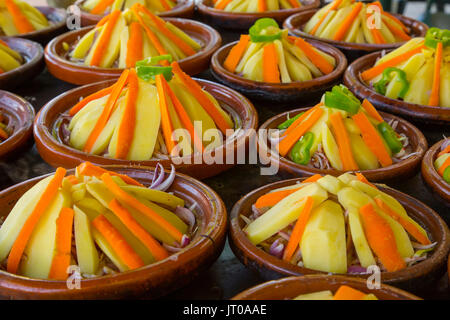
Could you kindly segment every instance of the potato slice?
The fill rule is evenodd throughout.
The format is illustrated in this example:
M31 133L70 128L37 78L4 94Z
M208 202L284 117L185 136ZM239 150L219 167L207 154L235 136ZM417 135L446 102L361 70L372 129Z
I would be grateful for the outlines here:
M77 259L78 265L80 268L81 273L96 274L99 264L99 258L97 249L96 249L92 234L90 222L87 216L81 209L74 205L74 230L76 247Z
M333 295L331 291L327 290L323 291L322 291L305 294L300 295L294 298L293 300L333 300Z

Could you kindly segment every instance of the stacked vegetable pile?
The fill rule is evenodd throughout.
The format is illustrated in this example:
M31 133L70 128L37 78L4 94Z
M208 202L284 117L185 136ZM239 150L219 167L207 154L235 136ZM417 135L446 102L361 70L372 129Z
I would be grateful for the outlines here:
M377 92L392 99L401 99L406 102L431 106L450 107L450 30L441 30L436 28L432 28L427 31L426 39L416 38L412 39L399 48L385 55L378 60L373 67L361 73L361 78L368 83L372 85Z
M273 83L288 83L296 81L307 81L330 73L335 69L336 63L334 57L316 48L301 38L297 37L288 36L288 29L280 30L275 20L268 18L263 18L258 20L249 30L249 35L241 35L240 40L231 50L224 63L224 67L229 71L238 74L247 79L255 81Z
M304 31L312 35L322 38L338 41L373 44L386 44L390 43L403 42L411 39L408 28L399 20L389 13L384 11L381 5L378 1L371 3L356 2L352 0L335 0L316 12L305 25ZM381 20L375 16L379 11L381 15ZM377 20L379 20L380 25L376 26ZM374 24L373 28L370 24L370 22ZM372 6L376 6L375 10Z
M280 155L288 158L298 164L305 165L321 169L334 169L343 171L370 170L389 166L396 162L403 160L412 155L410 151L408 138L403 134L398 134L392 126L396 127L397 122L387 123L367 99L361 103L345 86L340 85L325 93L320 103L307 111L290 118L278 126L279 131L273 133L270 138L271 144L276 144Z
M0 74L10 71L18 67L24 63L24 60L20 53L16 51L9 47L7 43L1 40L0 41Z
M114 173L88 163L84 163L76 168L75 175L66 176L66 169L58 168L54 174L38 182L19 199L0 228L0 262L8 272L33 278L63 280L67 278L69 265L79 266L82 277L92 277L135 269L164 259L189 244L195 223L195 215L188 209L184 207L184 200L164 191L171 185L175 175L174 169L166 181L157 183L148 188L128 176ZM161 173L155 173L155 178L160 180L163 169Z
M111 12L115 10L119 10L123 11L132 7L136 2L144 6L151 12L156 14L172 10L176 5L176 1L172 0L144 0L140 1L128 0L86 0L81 4L81 8L86 11L92 14L99 15L103 15Z
M388 272L398 271L425 259L428 251L432 251L436 243L431 243L425 230L407 214L406 210L395 198L380 190L368 181L360 174L354 175L346 173L337 178L329 175L325 176L316 175L305 180L301 183L273 190L257 199L253 207L253 213L250 218L241 216L247 224L244 229L250 241L255 245L275 256L288 262L314 270L336 273L366 273L369 266L375 265Z
M9 126L8 125L8 121L4 115L0 113L0 142L4 142L5 141L9 138L10 134L9 132L13 129Z
M366 294L362 292L351 287L345 285L341 285L335 293L334 295L330 290L327 290L300 295L293 299L295 300L379 300L374 294Z
M288 9L300 8L302 4L300 0L213 0L214 6L215 9L222 10L230 12L243 13L251 13L273 11Z
M442 144L442 148L441 150L438 154L434 164L436 171L438 171L439 175L441 175L446 182L450 184L450 139L448 139Z
M0 35L4 35L9 36L27 33L43 29L49 26L49 22L45 16L38 10L26 2L18 0L0 0Z
M136 69L126 69L115 84L86 97L70 109L69 114L70 123L62 123L59 131L62 135L61 140L72 147L90 153L119 159L136 160L148 160L153 157L166 159L170 156L187 156L193 153L212 150L221 145L227 129L235 128L231 118L214 97L202 89L198 83L182 71L176 61L168 65L172 58L168 55L148 59L138 62ZM174 142L177 138L179 143Z
M131 9L124 12L117 10L106 16L90 31L81 38L68 53L70 59L76 62L81 62L88 66L93 66L105 68L133 68L136 62L145 58L169 54L177 61L193 55L201 49L201 45L181 30L169 22L164 21L140 4L135 4Z

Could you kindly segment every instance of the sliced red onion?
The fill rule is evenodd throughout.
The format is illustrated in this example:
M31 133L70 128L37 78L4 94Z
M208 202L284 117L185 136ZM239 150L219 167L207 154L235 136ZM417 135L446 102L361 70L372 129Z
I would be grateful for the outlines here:
M272 244L269 250L269 253L274 256L281 259L283 255L284 251L284 244L279 241L281 240L277 239Z
M163 243L162 246L167 250L170 252L178 252L182 250L182 248L181 247L171 246L167 244Z
M188 244L189 246L190 240L190 239L185 233L182 237L181 243L181 247L183 248L187 246Z
M278 234L278 235L287 241L289 241L290 237L291 236L287 233L283 231L279 231Z
M153 189L160 185L163 181L164 180L165 172L163 166L158 162L155 169L154 174L150 188Z
M191 232L193 230L196 220L194 213L190 210L184 207L178 206L177 206L175 210L175 214L189 226L189 232Z
M356 274L367 273L367 269L361 266L357 265L352 265L348 267L347 272L347 273L352 274Z
M162 191L166 191L172 184L175 178L175 173L176 175L175 168L171 163L171 171L168 178L160 184L159 185L152 188L153 189Z

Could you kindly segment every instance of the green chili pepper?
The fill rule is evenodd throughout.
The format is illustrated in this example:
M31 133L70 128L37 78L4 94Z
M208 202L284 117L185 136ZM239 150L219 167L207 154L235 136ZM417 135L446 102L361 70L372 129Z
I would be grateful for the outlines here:
M348 88L343 85L334 86L331 91L325 92L325 98L324 102L327 107L343 110L348 112L353 115L357 113L361 105L360 101L358 100Z
M274 19L270 18L262 18L257 20L253 26L249 30L249 34L252 42L270 42L281 39L282 33L277 23ZM263 34L264 29L270 33ZM272 32L275 31L275 33Z
M309 163L311 157L310 153L310 150L313 144L314 138L314 133L310 132L307 132L307 133L303 135L301 139L295 144L291 151L291 158L295 163L305 165Z
M392 67L388 67L383 71L381 79L373 85L376 92L381 93L379 94L385 95L386 93L386 88L388 84L393 78L392 74L394 73L398 75L397 81L401 82L402 87L398 95L398 97L402 98L403 99L409 89L409 82L406 77L406 73L402 70L398 68Z
M444 47L445 47L450 45L450 30L445 29L441 29L433 27L428 30L426 34L425 41L425 45L430 48L436 48L438 43L442 42Z
M394 154L398 153L402 150L403 146L397 135L397 134L389 124L385 122L382 122L377 125L379 131L389 147Z
M443 177L443 178L446 182L450 184L450 166L446 166L448 167L444 170Z
M295 116L289 119L288 119L279 125L278 124L278 129L282 130L285 129L286 129L295 121L302 115L305 113L303 111Z
M158 66L157 64L162 61L166 60L167 61L172 62L172 55L163 55L161 56L150 57L140 61L136 62L136 69L138 77L146 81L148 81L155 78L156 75L161 74L164 76L167 81L171 80L173 75L172 72L172 67L168 66Z

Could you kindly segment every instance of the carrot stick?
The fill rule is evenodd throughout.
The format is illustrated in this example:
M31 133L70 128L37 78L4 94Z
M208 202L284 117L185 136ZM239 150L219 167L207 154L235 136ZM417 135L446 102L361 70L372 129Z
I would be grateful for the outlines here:
M386 68L390 67L394 67L399 64L407 60L412 56L416 54L421 52L425 47L424 45L420 45L420 46L406 52L386 61L375 66L369 69L368 69L361 73L361 76L364 81L367 81L381 74Z
M408 233L423 245L427 245L431 244L431 243L427 236L422 233L416 226L409 221L405 219L402 217L389 206L381 199L376 197L375 201L380 208L387 214L392 218L401 224Z
M367 113L372 117L378 121L380 122L384 122L384 120L373 105L369 100L365 99L364 99L362 103L362 106Z
M127 82L130 71L127 68L121 75L117 82L115 83L113 88L109 96L101 114L96 123L93 130L92 130L86 143L83 150L86 152L90 152L96 141L99 136L107 123L112 113L115 108L116 103L123 89Z
M158 261L168 257L168 253L165 248L160 245L132 216L115 198L109 204L109 208L121 221L147 248L150 251L154 258Z
M143 59L143 34L141 26L138 22L133 22L130 26L130 37L127 43L126 68L131 68L135 66L136 62Z
M55 255L53 258L52 263L49 274L49 279L62 280L67 279L68 275L67 270L70 264L71 258L72 234L73 221L74 215L74 211L70 208L64 207L60 212L59 216L56 221L56 245L55 243L56 251Z
M110 94L113 89L114 85L109 87L108 87L94 93L88 96L82 100L78 102L75 106L70 109L69 114L71 116L73 116L78 112L90 102L97 99L101 98L109 94Z
M8 49L9 47L9 45L4 41L0 39L0 44L1 44L7 47Z
M358 15L360 12L363 5L362 2L358 2L353 8L351 12L347 15L338 28L334 36L333 40L337 41L341 41L344 37L348 31L355 19Z
M79 182L78 178L74 175L70 175L65 178L73 185L75 185L79 183Z
M309 219L313 204L313 199L309 195L306 199L304 206L297 220L293 230L291 234L287 245L283 255L283 260L290 261L296 249L299 245L302 239L303 233Z
M359 128L361 132L362 137L364 141L369 148L375 155L383 167L388 166L392 164L392 160L382 139L378 132L364 113L360 111L352 117L356 124Z
M449 165L450 167L450 157L448 157L440 167L438 171L438 172L442 177L443 175L445 170Z
M395 35L401 39L407 41L411 39L411 37L406 33L405 33L403 29L399 28L388 21L385 20L384 22L390 31Z
M58 191L66 172L64 168L59 167L56 171L54 176L42 194L33 210L25 222L10 251L7 263L7 271L11 273L16 273L25 248L34 229L42 215L52 202Z
M90 64L92 66L99 66L106 50L116 24L120 16L121 12L118 10L114 10L110 15L110 17L105 27L101 34L96 47L95 48Z
M438 153L437 157L439 157L447 153L450 153L450 143L447 147Z
M394 21L398 23L401 27L404 32L407 33L409 32L408 28L398 19L394 16L388 12L384 11L383 10L382 14L390 18Z
M275 45L274 43L268 43L263 48L263 78L265 82L274 83L280 83L280 76L278 66L278 56Z
M168 4L166 0L160 0L161 3L163 7L166 11L168 11L172 9L169 4Z
M231 129L230 125L227 122L222 115L216 108L212 101L207 97L198 83L193 79L184 73L180 68L178 63L174 61L171 65L173 69L173 73L178 76L185 86L189 91L197 100L200 104L214 121L221 131L225 134L227 129Z
M127 243L125 239L113 225L105 218L103 214L99 214L92 222L93 227L102 235L122 261L130 270L139 268L145 265L140 257L128 243Z
M96 25L95 27L97 28L102 26L108 22L110 17L110 15L105 15Z
M137 199L121 189L114 181L108 173L106 173L101 176L102 180L108 188L114 195L118 200L126 204L145 215L155 223L171 235L176 241L181 242L182 236L181 232L157 213L137 200Z
M233 73L234 73L235 70L245 51L250 40L250 36L248 35L241 35L240 37L240 41L231 49L224 63L224 67L229 71Z
M293 8L298 8L302 5L301 4L299 1L295 0L289 0L289 2Z
M314 175L309 177L302 181L302 183L310 183L315 182L321 178L322 178L322 175L318 174L314 174Z
M169 109L167 98L165 91L164 80L163 75L160 74L155 77L159 100L159 104L161 115L161 124L165 142L170 155L175 147L175 143L172 138L172 134L174 130L172 123L170 118Z
M385 268L390 272L397 271L406 268L406 264L399 252L397 246L394 234L387 221L378 214L370 202L359 209L362 219L364 231L370 246L382 263Z
M13 21L14 25L20 33L28 33L36 30L33 26L22 12L18 5L13 1L15 0L4 0L4 3L8 12L11 14Z
M218 2L217 2L215 6L215 9L222 10L226 9L224 8L233 0L222 0Z
M301 38L297 38L295 42L295 45L302 50L311 62L317 67L318 67L321 72L325 74L328 74L332 72L334 68L332 64L327 61L324 57L315 51L313 46Z
M4 129L0 128L0 138L4 140L8 139L9 135L8 134Z
M266 0L258 0L258 12L263 12L267 11L267 7Z
M310 116L301 123L289 134L278 144L279 152L282 156L285 156L297 141L315 124L322 115L324 111L320 108L316 108L310 115Z
M339 154L343 164L344 171L349 171L358 170L358 166L354 158L352 153L350 141L347 131L343 122L342 116L340 112L334 112L330 117L330 122L332 126L337 143L339 147Z
M4 70L0 68L0 74L4 73L5 71Z
M331 11L335 10L339 7L343 0L334 0L333 2L324 14L313 28L310 33L311 35L315 35L315 34L320 26L323 22L327 16Z
M282 136L286 136L293 132L298 125L312 113L315 112L314 110L318 109L324 104L321 102L319 103L307 111L292 123L282 135Z
M120 174L113 171L110 171L100 167L96 166L89 162L85 162L81 164L76 168L76 169L78 173L79 174L83 176L93 176L99 178L100 178L102 174L107 173L111 175L112 176L117 176L121 178L124 182L130 185L145 187L145 186L134 179L126 175Z
M433 106L438 106L439 104L440 88L440 71L442 62L443 46L442 41L437 44L435 55L433 81L431 93L429 98L429 102L428 105Z
M97 3L97 5L89 12L92 14L99 15L104 13L107 8L113 4L114 0L102 0Z
M370 183L364 175L358 172L355 172L355 174L358 180L376 189L378 189L374 184Z
M341 285L334 295L333 300L362 300L365 296L366 294L358 290L357 290L345 285Z

